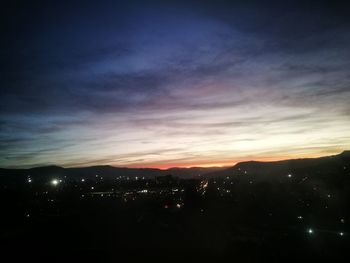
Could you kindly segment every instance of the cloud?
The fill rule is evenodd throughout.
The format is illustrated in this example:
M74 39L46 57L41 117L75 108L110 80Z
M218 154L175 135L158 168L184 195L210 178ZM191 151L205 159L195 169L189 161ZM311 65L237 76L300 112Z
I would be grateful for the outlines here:
M333 13L322 5L312 11L309 5L302 8L291 3L285 7L273 3L271 11L260 4L254 5L219 3L213 7L208 2L191 9L186 3L151 6L147 8L122 6L118 12L113 9L102 18L95 20L88 6L78 15L79 19L66 14L67 22L60 18L58 22L39 16L38 21L48 19L46 26L38 28L35 21L25 26L23 30L32 36L25 45L20 41L26 34L18 32L16 44L12 46L2 43L0 115L0 166L31 165L49 163L71 166L93 164L105 164L139 166L162 164L199 164L236 161L248 157L283 157L295 154L316 155L321 152L333 152L350 146L349 126L350 77L349 73L350 38L347 18L335 15L342 12L336 7ZM318 17L317 12L330 15Z

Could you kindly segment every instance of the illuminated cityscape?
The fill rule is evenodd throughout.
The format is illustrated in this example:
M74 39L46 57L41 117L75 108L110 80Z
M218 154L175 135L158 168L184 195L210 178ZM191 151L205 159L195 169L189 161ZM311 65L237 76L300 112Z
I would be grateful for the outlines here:
M185 169L179 169L176 176L168 174L169 170L144 169L142 175L137 168L135 176L133 168L121 172L128 175L120 175L120 169L109 167L93 167L77 169L65 169L58 167L45 167L20 170L2 169L0 173L2 200L9 200L2 205L4 224L7 226L2 240L7 242L5 248L20 240L27 240L33 246L45 247L50 254L52 244L59 247L63 258L77 255L71 251L71 245L85 255L86 260L100 260L105 257L109 260L115 261L110 245L117 246L119 258L140 260L148 258L147 254L160 248L165 255L176 249L176 255L189 255L195 251L205 251L207 258L214 257L224 259L234 255L240 259L258 260L261 255L266 258L277 257L283 259L292 251L297 250L299 254L293 257L342 259L349 248L350 233L348 204L350 189L350 153L345 151L339 155L314 159L303 159L268 163L248 162L214 171L210 169L199 176L192 168L192 175ZM13 235L10 231L20 226L27 230ZM134 247L138 254L130 255ZM280 255L275 254L276 248L280 251ZM45 245L49 239L49 248Z

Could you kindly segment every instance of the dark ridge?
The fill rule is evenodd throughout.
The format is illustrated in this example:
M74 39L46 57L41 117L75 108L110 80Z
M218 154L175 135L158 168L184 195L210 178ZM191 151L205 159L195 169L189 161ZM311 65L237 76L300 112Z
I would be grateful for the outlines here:
M163 176L169 174L182 178L189 178L201 176L208 177L234 176L245 175L257 176L262 179L267 177L271 178L275 177L284 176L290 173L296 173L307 176L309 173L314 175L323 174L321 175L343 172L345 166L346 168L350 161L350 151L344 151L338 155L316 158L296 159L268 162L251 161L241 162L230 168L212 167L205 168L201 167L181 168L174 167L166 170L162 170L154 168L137 168L115 167L108 165L104 165L85 167L80 167L64 168L56 165L52 165L27 169L6 169L0 168L0 176L29 176L27 175L44 177L47 176L65 176L69 177L94 176L97 174L105 177L126 176L134 177L141 176L150 178L158 176Z
M341 154L316 158L312 158L294 159L268 162L252 161L241 162L236 164L236 165L225 170L207 174L207 176L213 177L232 176L238 176L243 175L250 176L254 176L260 179L266 179L275 177L280 178L289 174L297 174L300 176L316 176L323 177L336 176L339 174L343 174L350 171L350 151L343 151Z

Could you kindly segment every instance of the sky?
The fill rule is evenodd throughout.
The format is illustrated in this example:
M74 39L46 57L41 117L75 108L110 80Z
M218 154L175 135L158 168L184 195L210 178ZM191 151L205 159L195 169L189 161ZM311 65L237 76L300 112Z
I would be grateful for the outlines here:
M276 160L292 158L312 157L335 154L350 148L350 24L349 7L336 1L187 1L94 1L10 1L2 6L0 26L1 39L0 48L0 167L22 168L53 164L68 167L98 165L164 168L178 166L229 166L240 161L253 160Z

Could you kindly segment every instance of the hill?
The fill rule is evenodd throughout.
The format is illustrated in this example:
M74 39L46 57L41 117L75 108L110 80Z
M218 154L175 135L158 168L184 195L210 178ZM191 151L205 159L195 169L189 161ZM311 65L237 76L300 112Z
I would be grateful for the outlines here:
M350 151L345 151L337 155L317 158L297 159L286 160L280 161L266 162L250 161L238 163L234 166L224 170L206 174L209 177L242 177L253 178L257 180L266 180L286 178L310 178L315 177L319 178L336 180L340 176L348 176L350 179Z
M136 177L140 177L153 178L157 176L164 176L169 174L185 179L200 176L210 172L222 170L223 168L216 167L204 168L200 167L184 168L172 168L165 170L150 168L135 168L115 167L107 165L103 166L80 167L76 168L65 168L57 166L46 166L27 169L0 169L0 176L6 176L17 177L29 176L36 177L56 176L60 177L65 176L69 178L80 177L93 177L97 175L105 177L106 179L111 178L119 177L119 176L135 178Z

